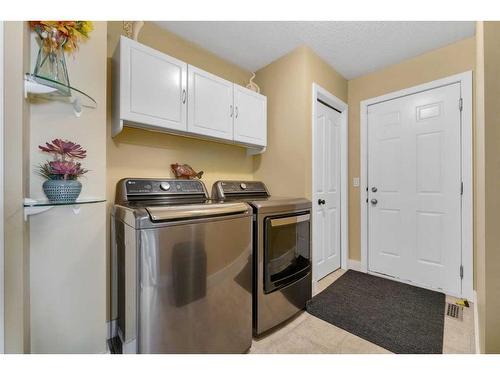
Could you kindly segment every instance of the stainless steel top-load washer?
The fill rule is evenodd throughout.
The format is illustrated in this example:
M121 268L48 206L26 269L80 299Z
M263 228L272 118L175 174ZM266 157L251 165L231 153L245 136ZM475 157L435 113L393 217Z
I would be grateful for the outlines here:
M312 289L311 244L311 202L304 198L273 198L263 182L255 181L217 181L212 188L212 198L219 201L230 202L246 202L252 206L254 213L253 235L254 239L253 252L253 329L255 335L259 335L283 322L304 308L306 303L311 297Z
M118 332L124 353L244 353L252 344L252 212L250 207L243 203L215 203L210 201L204 184L197 180L148 179L129 178L120 181L117 185L116 198L112 216L113 240L114 238L112 262L116 264L115 297L118 325Z

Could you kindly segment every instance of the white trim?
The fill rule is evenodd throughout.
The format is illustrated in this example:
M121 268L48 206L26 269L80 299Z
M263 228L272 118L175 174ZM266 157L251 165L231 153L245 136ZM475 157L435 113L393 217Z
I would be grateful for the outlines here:
M4 136L4 78L3 74L4 66L4 23L0 20L0 353L4 353L5 349L4 343L5 338L4 329L4 298L5 294L4 291L4 187L3 182L4 164L4 150L3 148Z
M348 203L348 105L340 99L335 96L319 85L313 82L312 85L312 117L311 121L312 135L311 142L312 156L311 160L312 180L311 196L313 194L314 186L314 153L315 149L314 145L315 131L316 107L318 98L337 109L341 112L340 136L341 140L341 215L341 269L347 269L348 265ZM313 276L313 283L316 283L314 261L314 249L312 252ZM312 209L314 217L315 206L313 201ZM314 240L313 243L313 250L314 248Z
M107 340L108 340L118 335L117 328L117 320L115 319L116 320L111 320L106 322L107 326Z
M348 262L348 269L351 269L357 271L361 271L361 262L356 260L349 259Z
M368 155L367 122L367 105L363 100L360 104L360 181L359 187L360 195L360 207L361 211L360 216L360 228L361 264L361 272L368 273L368 255L367 251L368 247L368 229L367 206L368 195L366 190L367 186L368 166L367 153Z
M477 300L478 300L477 296L477 292L475 289L473 293L474 298L473 302L474 306L474 326L475 346L475 353L477 354L481 354L480 344L479 329L478 305Z
M462 158L461 162L464 187L462 202L462 262L464 269L464 277L462 283L462 294L458 296L472 300L473 295L473 208L472 191L473 187L472 168L472 70L459 74L401 90L365 100L360 102L360 132L361 156L360 196L361 218L361 272L368 272L368 237L367 194L366 190L368 177L367 162L367 148L368 144L367 133L367 110L370 105L421 92L456 83L460 83L463 102L462 119Z
M473 88L472 71L460 74L461 92L461 96L463 100L462 119L462 140L461 144L462 148L462 180L464 184L463 188L462 209L462 264L464 268L464 274L462 282L462 296L470 300L474 298L473 281L474 268L473 255L473 145L472 92Z

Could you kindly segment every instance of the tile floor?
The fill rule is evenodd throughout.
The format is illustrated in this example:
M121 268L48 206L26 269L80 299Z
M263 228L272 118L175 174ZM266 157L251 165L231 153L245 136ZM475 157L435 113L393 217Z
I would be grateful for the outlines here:
M365 340L313 316L304 311L298 314L288 322L266 335L258 339L254 339L249 354L276 354L280 353L295 354L320 354L324 353L339 354L391 354L386 349ZM475 353L473 305L468 308L464 308L463 321L459 321L453 318L445 317L443 352L447 354L456 353ZM316 293L320 292L340 277L346 271L338 270L318 282ZM453 302L454 298L447 296L446 301Z

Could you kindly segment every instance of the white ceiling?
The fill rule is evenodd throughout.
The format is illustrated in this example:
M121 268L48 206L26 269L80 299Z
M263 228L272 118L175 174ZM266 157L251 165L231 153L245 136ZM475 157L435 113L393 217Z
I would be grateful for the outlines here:
M468 37L475 35L475 23L466 21L455 22L427 21L398 22L324 21L320 22L300 21L157 21L158 25L195 43L225 59L251 71L258 70L302 44L306 44L347 79L351 79Z

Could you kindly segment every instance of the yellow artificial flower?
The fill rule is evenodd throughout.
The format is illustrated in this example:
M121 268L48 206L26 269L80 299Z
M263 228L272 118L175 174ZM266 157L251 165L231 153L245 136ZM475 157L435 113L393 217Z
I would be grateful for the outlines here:
M33 30L40 36L42 43L46 49L51 50L58 48L63 48L66 52L71 53L78 49L78 44L80 41L88 39L90 33L93 29L93 23L90 21L30 21L30 24Z

